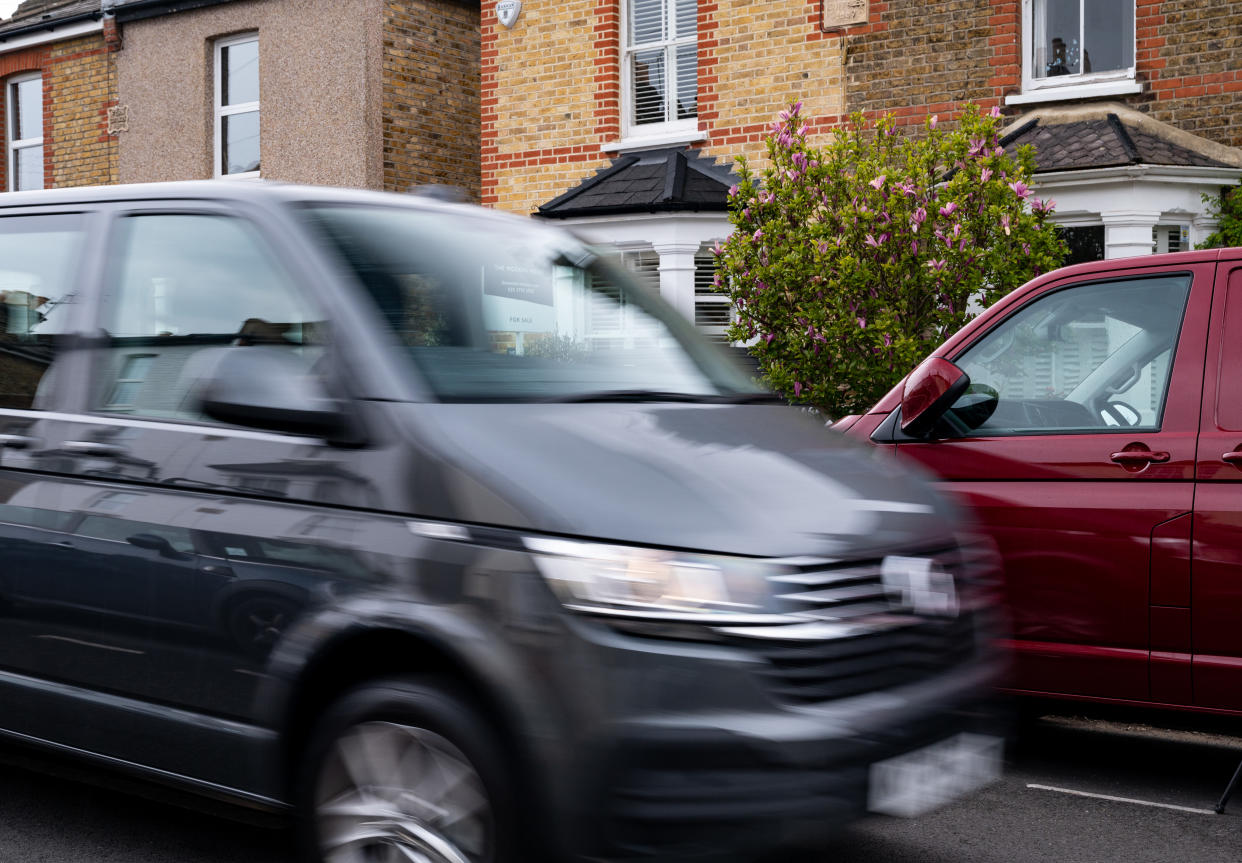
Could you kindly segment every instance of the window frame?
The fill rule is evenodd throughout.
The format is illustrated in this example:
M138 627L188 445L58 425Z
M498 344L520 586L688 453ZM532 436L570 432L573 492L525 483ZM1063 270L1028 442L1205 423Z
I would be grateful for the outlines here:
M1041 0L1022 0L1022 26L1020 48L1022 55L1022 93L1006 96L1006 104L1020 104L1113 95L1120 95L1142 92L1142 85L1136 78L1137 36L1137 12L1134 0L1129 3L1132 17L1131 35L1133 42L1130 53L1131 65L1127 68L1100 72L1082 73L1048 77L1036 77L1037 23L1034 5ZM1078 0L1081 9L1085 0Z
M699 126L697 100L698 74L696 58L695 86L696 90L696 116L680 120L676 119L655 123L638 124L631 121L635 106L631 57L638 52L662 48L665 54L666 78L664 92L666 112L671 98L675 104L677 87L676 48L689 44L698 45L697 8L696 13L696 29L693 37L666 38L656 42L647 42L636 45L630 43L631 17L635 0L622 0L620 22L620 126L623 145L634 142L644 145L669 144L701 140L704 136ZM676 11L677 0L660 0L664 5L665 23L670 33L675 33Z
M1168 346L1168 357L1159 405L1155 412L1154 423L1149 425L1058 426L1054 425L1007 429L999 426L971 428L964 433L942 420L937 429L938 437L956 440L980 440L992 438L1034 438L1071 435L1087 435L1160 434L1166 431L1165 425L1182 339L1193 302L1196 274L1191 270L1171 269L1155 271L1111 273L1083 281L1069 281L1039 292L1011 310L954 351L950 359L965 371L970 364L970 354L1040 304L1071 291L1102 289L1145 281L1184 279L1185 293L1177 325L1172 331ZM1067 391L1067 395L1082 385L1110 362L1114 352L1085 374ZM1144 362L1143 367L1155 362L1162 352L1155 352ZM1018 401L1039 401L1039 396L1021 397ZM956 400L949 413L958 405Z
M5 126L6 191L27 191L18 187L17 156L19 150L38 148L41 156L40 163L44 162L42 150L44 145L44 134L34 138L16 139L16 100L14 94L18 84L35 80L39 81L40 105L40 130L43 131L42 107L44 92L41 72L31 72L14 75L5 80ZM39 190L46 188L46 177L41 170Z
M225 49L238 45L252 42L256 44L257 59L261 64L261 49L258 30L217 39L213 43L213 179L257 179L261 177L262 163L262 139L259 146L260 164L259 170L226 174L223 163L224 153L222 136L225 117L252 112L259 114L261 130L261 80L258 67L255 73L260 89L260 100L226 106L222 104L223 92L223 62Z

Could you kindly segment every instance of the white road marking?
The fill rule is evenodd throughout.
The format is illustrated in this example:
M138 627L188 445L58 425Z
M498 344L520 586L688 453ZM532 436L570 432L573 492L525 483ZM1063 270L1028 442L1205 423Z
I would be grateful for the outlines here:
M142 655L146 651L126 648L68 637L48 634L42 634L34 636L35 638L61 641L90 647L137 655Z
M1197 814L1213 815L1217 814L1214 810L1189 807L1095 793L1044 785L1028 783L1026 787L1029 789L1049 791L1110 801L1134 804L1168 809Z

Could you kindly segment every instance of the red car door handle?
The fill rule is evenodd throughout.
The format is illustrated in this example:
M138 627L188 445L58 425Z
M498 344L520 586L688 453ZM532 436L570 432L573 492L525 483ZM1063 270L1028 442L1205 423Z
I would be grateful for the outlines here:
M1125 450L1112 453L1110 459L1115 462L1122 464L1155 463L1161 463L1169 461L1170 453L1163 451L1137 450Z
M1221 455L1222 461L1233 464L1237 464L1242 463L1242 451L1234 451L1230 452L1227 452Z

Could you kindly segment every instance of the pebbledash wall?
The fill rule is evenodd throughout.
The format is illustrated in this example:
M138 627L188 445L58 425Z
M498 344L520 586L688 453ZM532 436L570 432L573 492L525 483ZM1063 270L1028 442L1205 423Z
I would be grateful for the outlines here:
M621 4L615 0L526 0L512 29L503 28L487 2L482 24L482 200L489 206L525 214L569 189L626 148L621 137ZM844 108L841 40L820 31L820 0L701 0L697 5L698 73L697 85L699 134L687 142L725 163L742 154L758 160L764 152L763 137L781 108L800 98L817 135L839 120Z
M108 111L116 102L109 54L115 47L106 42L103 25L93 25L91 33L71 38L57 38L55 32L26 38L26 48L15 38L18 48L0 44L0 84L14 74L41 72L43 85L43 155L45 188L103 184L115 181L117 170L117 137L108 133ZM0 191L8 188L7 159L0 158ZM0 85L0 118L7 116L8 107L5 103L6 88ZM0 122L0 136L6 127Z
M117 55L118 91L130 122L120 145L119 181L132 182L213 177L213 43L238 33L259 34L261 177L275 180L405 191L424 184L455 186L479 198L478 133L478 3L449 0L235 0L127 22L123 26L124 50Z

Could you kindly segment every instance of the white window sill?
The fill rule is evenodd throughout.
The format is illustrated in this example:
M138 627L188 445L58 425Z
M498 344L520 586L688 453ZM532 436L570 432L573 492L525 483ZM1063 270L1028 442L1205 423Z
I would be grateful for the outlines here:
M1004 102L1008 105L1021 105L1090 98L1142 93L1142 84L1132 79L1121 80L1089 82L1026 89L1022 93L1007 95Z
M602 144L601 151L609 153L624 152L695 143L706 140L707 134L705 130L699 129L671 131L660 134L636 136L627 136L618 141Z

